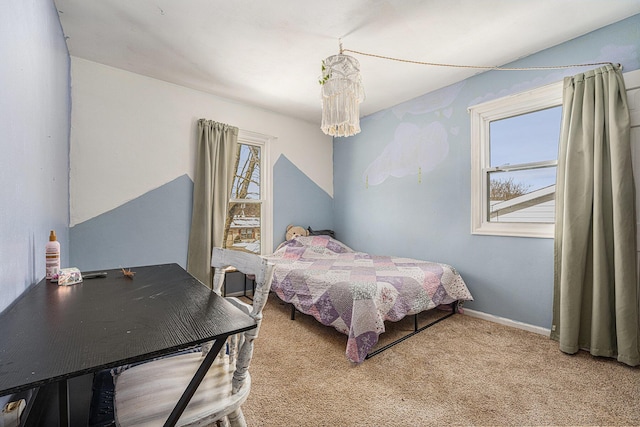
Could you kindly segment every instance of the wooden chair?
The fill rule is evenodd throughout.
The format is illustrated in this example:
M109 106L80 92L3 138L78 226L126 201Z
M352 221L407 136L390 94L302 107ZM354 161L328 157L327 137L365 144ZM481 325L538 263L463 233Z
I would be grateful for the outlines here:
M241 408L248 396L251 384L249 367L253 353L254 341L258 334L262 317L262 311L267 299L271 283L273 265L257 255L218 248L213 248L211 264L215 269L214 280L214 292L220 294L225 275L225 268L231 266L244 273L255 275L255 291L251 305L236 298L226 298L231 302L254 318L258 324L256 328L230 338L205 377L176 425L192 426L220 425L247 426ZM205 343L202 351L176 355L142 364L126 370L119 374L115 383L115 413L116 423L121 426L140 425L158 426L163 424L202 361L210 346Z

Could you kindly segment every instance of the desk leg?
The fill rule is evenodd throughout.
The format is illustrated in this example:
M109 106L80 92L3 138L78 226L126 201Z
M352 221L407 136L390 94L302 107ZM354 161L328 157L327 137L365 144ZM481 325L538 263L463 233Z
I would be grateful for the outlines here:
M189 402L195 393L202 380L203 380L216 357L226 342L228 335L223 338L217 339L210 350L187 387L185 391L171 413L164 425L166 427L175 425L186 408Z
M69 397L69 393L68 380L62 380L58 382L58 390L59 412L59 427L66 427L70 426L70 418Z

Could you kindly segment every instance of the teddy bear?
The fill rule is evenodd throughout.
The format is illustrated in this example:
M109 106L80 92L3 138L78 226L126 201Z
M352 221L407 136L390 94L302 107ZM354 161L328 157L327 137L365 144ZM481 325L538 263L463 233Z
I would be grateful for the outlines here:
M286 239L287 241L292 239L296 237L304 236L308 236L309 234L308 230L300 226L289 225L286 230Z

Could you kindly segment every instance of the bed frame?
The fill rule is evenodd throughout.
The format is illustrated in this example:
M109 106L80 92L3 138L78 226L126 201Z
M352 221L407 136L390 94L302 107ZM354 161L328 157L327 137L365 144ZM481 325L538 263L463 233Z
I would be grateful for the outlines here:
M450 304L451 308L451 312L419 328L418 316L420 313L413 314L414 322L414 331L411 332L399 338L392 342L372 351L365 356L365 360L369 359L378 354L413 336L438 323L450 317L459 312L459 309L462 304L462 301L455 301ZM290 320L295 320L295 314L297 310L293 304L289 303L291 310Z

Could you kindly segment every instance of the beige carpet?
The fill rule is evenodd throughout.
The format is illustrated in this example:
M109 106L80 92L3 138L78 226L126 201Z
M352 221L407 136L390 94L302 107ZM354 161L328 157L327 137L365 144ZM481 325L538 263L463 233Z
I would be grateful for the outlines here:
M346 336L310 317L298 313L295 321L289 320L289 307L282 304L275 295L271 295L264 312L265 316L252 363L252 388L250 396L243 408L249 426L404 426L489 425L640 425L640 369L632 368L610 359L595 358L586 353L570 356L560 352L556 343L543 336L463 315L455 315L357 366L352 365L345 357ZM389 324L381 339L383 345L393 334L403 334L413 329L412 318Z

